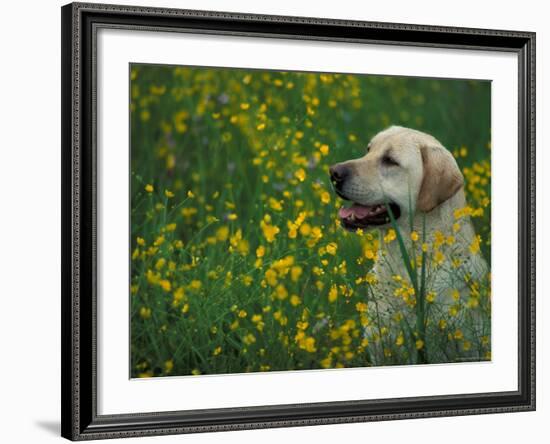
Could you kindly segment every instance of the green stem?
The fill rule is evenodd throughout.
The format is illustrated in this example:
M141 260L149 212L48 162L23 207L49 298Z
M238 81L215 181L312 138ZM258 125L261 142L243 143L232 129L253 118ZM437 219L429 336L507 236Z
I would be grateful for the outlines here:
M423 347L417 352L418 363L427 363L427 347L425 335L425 295L426 287L425 289L426 273L426 254L422 249L422 254L420 291L417 295L416 308L416 327L418 334L418 339L422 341ZM422 243L425 243L426 228L425 227L425 214L423 217L423 224Z

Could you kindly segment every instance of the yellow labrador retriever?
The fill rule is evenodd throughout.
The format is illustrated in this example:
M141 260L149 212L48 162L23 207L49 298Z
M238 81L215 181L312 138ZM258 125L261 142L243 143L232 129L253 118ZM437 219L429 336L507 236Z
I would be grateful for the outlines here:
M404 239L410 242L411 228L421 236L424 231L427 238L433 239L433 233L453 238L452 255L459 259L463 277L465 272L474 279L480 279L487 274L487 265L481 254L473 254L470 247L475 240L475 231L468 215L460 219L460 230L456 232L454 211L465 207L464 180L455 160L449 151L433 136L408 128L393 126L377 134L369 143L367 153L362 157L333 165L330 169L331 180L337 194L343 199L351 202L350 206L340 208L339 215L342 226L349 230L361 230L382 229L382 235L392 226L388 208L392 212L398 228ZM385 250L372 268L383 294L378 309L390 311L393 299L384 289L389 288L396 275L407 276L405 264L396 241L387 243L380 242ZM427 288L435 293L441 303L452 303L451 293L458 291L462 293L469 291L465 280L456 278L457 273L450 273L446 267L434 267L427 274Z

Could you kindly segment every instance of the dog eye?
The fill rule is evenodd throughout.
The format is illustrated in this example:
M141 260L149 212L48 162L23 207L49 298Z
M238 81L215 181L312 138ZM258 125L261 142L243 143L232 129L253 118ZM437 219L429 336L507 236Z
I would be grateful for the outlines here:
M382 164L384 164L386 166L399 166L399 163L389 155L385 155L382 159Z

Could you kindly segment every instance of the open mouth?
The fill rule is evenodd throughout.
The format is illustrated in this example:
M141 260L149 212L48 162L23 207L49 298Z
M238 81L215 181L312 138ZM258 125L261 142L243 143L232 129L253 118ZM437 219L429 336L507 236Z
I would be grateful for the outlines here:
M364 229L373 226L385 225L391 221L389 210L391 210L393 217L397 220L400 216L400 208L396 203L380 204L370 206L354 203L351 207L341 207L338 213L342 226L346 229L352 231L359 229Z

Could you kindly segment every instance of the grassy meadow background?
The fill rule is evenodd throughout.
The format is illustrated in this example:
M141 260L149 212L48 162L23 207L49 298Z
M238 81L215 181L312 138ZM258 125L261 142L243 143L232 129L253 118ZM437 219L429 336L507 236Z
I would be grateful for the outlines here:
M418 350L426 349L428 362L448 362L490 359L490 290L487 282L470 282L470 295L457 298L451 307L438 306L437 295L428 294L432 309L423 341L398 312L388 325L380 325L365 302L373 295L373 277L369 272L382 244L392 239L376 233L349 233L338 227L337 210L342 203L331 190L327 167L336 162L364 155L369 138L390 125L402 125L434 134L455 156L465 176L469 212L480 238L480 254L490 261L490 83L485 81L447 80L378 76L199 68L133 64L131 68L131 285L131 377L139 377L331 368L418 363ZM485 318L484 334L473 334L467 325L473 310ZM409 293L408 306L414 309L415 299ZM438 242L434 241L433 252L440 255ZM407 288L404 282L396 282L396 288ZM437 349L446 350L445 355L430 352ZM375 334L366 328L376 324Z

